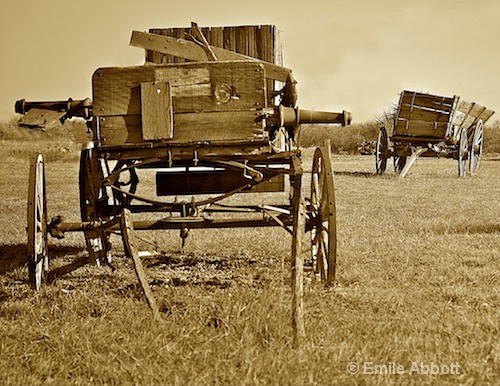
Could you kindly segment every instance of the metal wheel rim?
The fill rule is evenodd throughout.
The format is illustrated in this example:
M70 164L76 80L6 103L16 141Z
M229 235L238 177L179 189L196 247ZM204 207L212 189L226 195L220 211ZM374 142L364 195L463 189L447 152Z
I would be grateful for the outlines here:
M476 125L472 142L469 153L469 165L470 173L473 174L478 171L481 159L484 138L484 134L483 125L481 121Z
M460 136L459 142L458 153L458 173L460 177L462 177L466 176L466 170L467 172L466 166L468 151L468 146L467 133L465 129L462 129Z
M383 174L386 170L387 166L388 142L388 138L386 128L382 127L379 132L377 140L376 149L376 170L377 174Z
M314 272L320 280L330 284L335 281L336 256L336 217L333 175L330 158L322 149L318 148L315 152L313 162L313 166L311 178L311 219L312 223L311 234L311 247Z
M43 158L41 154L37 154L31 161L30 169L27 220L28 224L27 228L28 232L28 269L30 282L35 290L39 290L48 272L47 227L46 195L45 180L45 175Z

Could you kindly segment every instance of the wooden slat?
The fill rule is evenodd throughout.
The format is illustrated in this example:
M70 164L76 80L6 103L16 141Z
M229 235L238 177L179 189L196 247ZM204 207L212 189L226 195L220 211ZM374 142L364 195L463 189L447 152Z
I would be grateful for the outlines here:
M173 137L173 123L172 100L170 89L170 84L166 82L141 83L141 114L142 134L143 140L154 140L169 139Z
M410 106L414 100L414 105L432 109L435 109L445 111L451 111L453 107L454 102L454 98L445 97L432 95L430 94L415 93L415 98L413 100L414 92L408 91L404 91L400 101L400 106Z
M155 68L152 66L141 66L139 67L113 68L103 68L96 70L92 78L93 88L93 114L98 116L121 115L128 113L137 115L140 111L140 84L146 82L154 82ZM134 110L129 112L130 109Z
M184 172L157 172L156 177L157 196L184 194L204 194L225 193L237 189L248 184L249 180L245 178L242 171L224 170L202 171L194 171ZM284 175L280 174L262 182L254 186L249 190L243 192L276 192L283 191L284 187Z
M464 100L461 100L457 108L458 111L471 116L475 118L479 117L483 113L487 110L486 107L483 106L473 102L469 102Z
M214 62L210 63L192 63L158 66L146 66L122 68L105 68L97 70L93 79L94 115L101 116L139 114L141 110L140 84L146 82L169 82L171 87L172 103L174 112L217 111L224 111L254 109L260 109L266 107L264 71L263 67L258 62ZM216 98L215 94L220 95L225 91L232 95L231 99L225 102Z
M194 61L206 61L207 57L204 49L199 46L195 43L186 40L142 32L137 31L133 31L130 44L134 46L150 50L181 57ZM258 61L263 64L266 71L266 77L284 82L286 81L288 75L291 71L283 67L220 48L212 46L214 52L218 59L222 61L233 60L247 60Z
M105 145L121 145L127 143L143 143L141 123L141 118L140 114L135 114L133 115L112 116L106 117L98 117L100 129L100 138Z
M262 124L256 120L256 112L252 111L233 111L231 112L209 112L174 114L174 141L205 141L228 140L236 140L251 139L262 133ZM102 140L104 145L122 145L126 143L139 143L143 142L141 126L141 116L138 114L118 116L101 117L100 122L100 131Z
M419 136L424 137L442 138L444 139L446 135L448 127L448 123L442 122L438 123L434 126L433 122L421 121L414 121L412 120L408 122L408 126L406 120L398 120L395 127L394 134L397 135L409 135L419 137Z
M483 122L484 123L489 120L494 113L495 113L494 111L490 109L486 109L479 117Z
M139 256L139 252L136 246L137 244L134 233L134 228L131 213L129 209L123 209L120 221L120 225L124 249L127 256L133 260L135 272L142 288L145 296L152 311L155 321L161 321L162 319L155 299L148 280L143 266Z
M418 106L413 106L413 110L409 105L402 105L398 117L401 118L420 121L439 122L443 122L447 123L450 119L450 112L444 112L441 110L434 110L421 108Z
M206 88L197 90L193 88L193 92L205 91L197 95L191 94L191 90L185 87L174 87L174 111L177 113L184 112L207 111L224 111L260 109L266 105L264 69L260 63L250 62L214 62L208 66L197 64L203 68L208 68L210 85ZM170 75L169 71L158 69L156 79L168 80Z

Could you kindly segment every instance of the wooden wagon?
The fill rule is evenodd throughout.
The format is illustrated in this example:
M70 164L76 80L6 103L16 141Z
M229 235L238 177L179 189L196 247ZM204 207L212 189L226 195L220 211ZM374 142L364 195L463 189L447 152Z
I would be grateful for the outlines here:
M406 175L418 156L452 158L458 160L458 176L465 176L467 172L466 164L469 160L469 170L471 174L477 172L481 158L484 136L484 124L495 112L476 103L463 100L459 96L447 97L411 91L403 91L400 95L399 103L393 121L393 132L389 138L387 127L380 127L376 148L376 170L379 175L386 171L388 157L393 157L395 170L402 178Z
M301 125L309 123L349 124L350 113L318 112L298 109L296 87L290 70L277 64L281 58L275 26L198 28L194 23L191 27L133 33L131 44L145 48L147 61L144 66L98 68L92 78L93 100L58 102L16 102L16 111L28 115L32 109L35 115L45 111L57 111L63 117L78 116L86 119L94 137L81 151L79 179L81 222L64 222L59 216L48 220L45 193L45 178L43 156L37 153L31 164L28 216L29 271L32 284L36 290L49 275L47 236L63 237L66 232L83 231L89 256L82 260L82 265L91 262L106 264L111 262L110 233L121 233L126 254L133 259L140 280L150 304L154 304L134 240L134 231L145 230L178 229L183 241L192 228L264 227L281 226L293 235L293 256L300 255L300 242L305 231L311 234L312 259L317 276L327 283L334 283L336 255L336 221L333 175L329 146L315 149L312 168L310 196L304 200L301 191L303 168L300 149ZM229 196L246 192L280 192L290 187L289 204L233 205L224 202ZM140 175L145 169L156 170L156 193L153 197L140 194ZM159 215L155 218L137 218L143 213Z

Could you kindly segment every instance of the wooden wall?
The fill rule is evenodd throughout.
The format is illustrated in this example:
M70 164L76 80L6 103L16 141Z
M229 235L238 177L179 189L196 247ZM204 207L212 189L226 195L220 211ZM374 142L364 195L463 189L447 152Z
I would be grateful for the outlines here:
M282 51L281 42L278 29L273 25L254 25L252 26L205 27L200 28L210 45L230 50L252 57L282 66ZM186 28L154 28L149 30L150 33L184 39L189 39L190 27ZM146 61L159 64L174 63L184 62L185 59L175 57L151 51L146 51Z

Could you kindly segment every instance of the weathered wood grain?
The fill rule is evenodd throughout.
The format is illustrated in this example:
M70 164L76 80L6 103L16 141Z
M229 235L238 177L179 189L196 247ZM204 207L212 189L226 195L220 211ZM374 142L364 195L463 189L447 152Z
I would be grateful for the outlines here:
M167 82L146 82L140 84L141 96L141 114L142 134L143 140L154 140L169 139L173 137L173 126L172 97L170 91L170 84Z
M130 43L131 45L149 50L171 55L178 56L193 61L207 61L207 56L205 50L195 43L191 41L137 31L133 31ZM266 77L272 79L285 82L291 70L271 63L217 47L211 46L214 53L219 60L224 61L232 60L257 61L263 65L266 71ZM240 46L244 44L246 47L246 42L239 42ZM238 42L236 46L238 49Z

